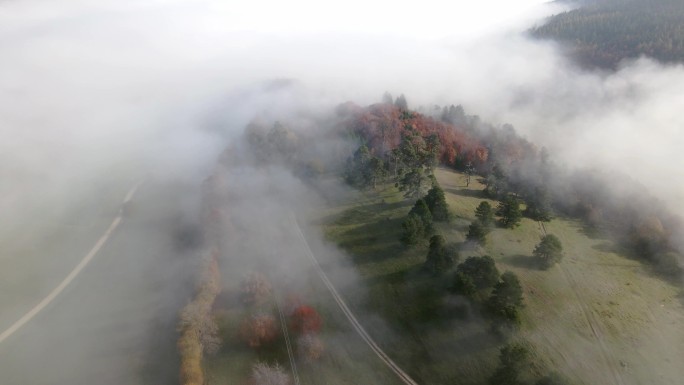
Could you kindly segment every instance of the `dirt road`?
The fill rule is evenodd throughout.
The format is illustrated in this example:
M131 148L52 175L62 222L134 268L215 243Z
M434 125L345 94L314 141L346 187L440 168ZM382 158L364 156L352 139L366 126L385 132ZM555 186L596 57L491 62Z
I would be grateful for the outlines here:
M345 302L340 296L334 286L320 266L318 262L310 248L296 219L293 214L292 221L294 226L297 230L298 234L306 248L307 255L311 261L317 273L326 286L337 303L356 331L380 359L397 375L401 381L407 385L418 385L415 381L398 366L375 342L365 330L356 318Z

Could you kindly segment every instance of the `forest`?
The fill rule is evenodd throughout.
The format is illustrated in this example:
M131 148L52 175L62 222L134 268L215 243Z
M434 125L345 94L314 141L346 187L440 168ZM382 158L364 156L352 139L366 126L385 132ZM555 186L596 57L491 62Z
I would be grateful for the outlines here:
M647 56L665 63L676 63L684 61L684 2L676 0L594 0L581 2L571 1L566 3L579 6L572 10L553 16L544 24L529 31L533 37L544 39L554 39L566 45L570 55L583 66L590 68L616 69L622 60Z

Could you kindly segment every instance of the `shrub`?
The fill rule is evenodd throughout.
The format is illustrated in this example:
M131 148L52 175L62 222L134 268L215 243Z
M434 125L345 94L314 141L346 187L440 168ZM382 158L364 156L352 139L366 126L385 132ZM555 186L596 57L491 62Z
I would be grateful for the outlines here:
M562 258L562 245L559 239L554 234L549 234L544 236L539 244L534 248L533 255L539 259L542 267L548 268L559 262Z
M263 274L256 272L252 272L245 277L240 286L240 291L242 302L249 305L262 303L271 297L272 287L268 280Z
M290 317L290 328L295 332L299 334L303 334L316 333L320 331L322 325L322 321L320 316L316 310L309 306L303 305L296 308L292 313Z
M256 314L243 320L240 329L240 337L249 347L258 348L270 343L275 339L278 333L278 329L276 320L272 315L264 314Z
M300 336L297 340L298 353L303 360L307 362L313 362L321 357L325 349L324 345L321 339L316 335L312 333L308 333Z
M270 366L264 363L257 363L252 367L251 382L252 385L290 385L290 380L289 375L277 364L273 366Z

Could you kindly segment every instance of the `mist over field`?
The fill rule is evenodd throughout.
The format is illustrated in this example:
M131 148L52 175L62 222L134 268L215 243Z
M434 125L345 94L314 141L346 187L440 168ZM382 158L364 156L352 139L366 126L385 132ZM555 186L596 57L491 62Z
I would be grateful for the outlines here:
M285 7L264 2L242 7L223 1L65 2L19 1L3 3L0 9L3 59L1 66L3 159L3 204L22 193L20 186L27 183L48 183L51 189L81 175L86 178L125 159L137 159L165 170L208 164L221 146L213 131L207 130L207 116L220 113L228 123L219 128L222 134L239 132L255 111L274 108L266 96L246 90L264 80L297 79L306 90L304 98L320 107L329 107L349 99L361 104L375 102L384 91L406 94L411 105L462 104L468 112L494 122L513 124L517 130L551 149L557 158L577 164L578 159L591 159L590 168L601 164L633 175L670 203L681 197L682 181L675 172L677 149L682 142L682 115L676 113L684 71L681 66L662 66L647 59L626 63L617 73L586 73L568 64L553 44L527 40L519 34L559 8L530 1L497 9L495 1L451 10L436 2L411 10L401 8L388 19L386 5L369 6L360 11L354 2L334 11L302 1ZM247 91L249 97L236 103L223 96ZM47 176L44 166L48 160L53 166Z
M5 293L0 300L0 333L61 281L107 227L130 187L141 181L154 184L142 197L153 208L131 207L145 219L136 224L134 241L117 246L130 253L115 279L122 286L128 275L150 274L151 302L160 301L150 318L132 318L113 323L104 335L114 341L122 328L129 332L125 341L147 338L158 323L173 335L176 309L189 299L190 285L185 271L195 265L182 261L173 238L199 223L200 184L214 172L222 150L244 151L239 137L252 119L301 121L308 130L317 130L315 116L331 113L337 105L350 100L361 106L379 102L384 92L406 95L411 108L461 104L467 113L498 125L511 123L517 132L541 147L546 146L557 164L631 176L628 185L641 184L678 214L683 215L684 175L680 170L684 140L684 92L684 65L663 65L647 58L624 62L616 72L586 71L571 64L554 42L531 40L524 31L565 8L537 0L505 1L489 0L467 5L432 0L408 7L386 2L371 4L356 0L333 5L303 0L293 2L196 0L99 1L95 0L18 0L0 2L0 210L4 214L0 230L0 266L7 271L26 253L29 263L44 264L48 254L52 261L33 276L28 264L4 276ZM236 194L247 202L236 215L246 218L258 211L245 227L285 238L286 230L264 226L260 220L280 210L296 197L308 197L281 169L249 179ZM73 356L86 359L94 352L118 356L116 369L139 365L127 362L125 343L107 350L88 342L73 345ZM9 366L42 350L40 337L4 364ZM55 321L60 328L79 318L79 303L66 303L73 316ZM112 302L141 309L121 299L136 293L120 288ZM250 238L246 250L268 250L272 245ZM11 380L49 383L49 377L16 376ZM84 322L106 318L94 310L84 314ZM288 201L261 206L258 199L273 201L285 196ZM148 252L154 255L141 263L132 254ZM175 345L156 342L145 343L145 349ZM240 170L225 173L233 179L246 178ZM132 288L150 289L140 276ZM118 383L123 379L112 373L103 383ZM69 236L68 226L78 227L78 240ZM159 228L164 221L178 221L181 225ZM23 284L32 280L39 289L26 289ZM49 342L64 343L67 338L50 337ZM97 299L88 298L95 308L101 309ZM252 194L247 188L270 190ZM65 365L79 367L75 358Z

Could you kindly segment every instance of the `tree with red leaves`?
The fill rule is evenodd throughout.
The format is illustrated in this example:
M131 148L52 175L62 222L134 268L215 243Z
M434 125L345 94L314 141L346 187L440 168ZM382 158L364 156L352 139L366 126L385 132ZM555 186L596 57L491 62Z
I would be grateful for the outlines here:
M290 329L299 334L316 333L320 331L322 324L322 319L315 309L307 305L303 305L295 308L290 317Z

